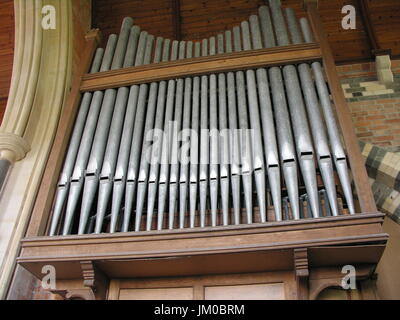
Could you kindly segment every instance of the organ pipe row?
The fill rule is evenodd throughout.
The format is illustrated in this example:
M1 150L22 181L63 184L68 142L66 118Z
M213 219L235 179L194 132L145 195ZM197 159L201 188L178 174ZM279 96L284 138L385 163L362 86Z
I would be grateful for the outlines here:
M245 224L292 219L297 220L304 217L302 199L307 198L308 217L319 218L322 212L321 193L326 194L325 206L333 216L341 215L335 179L336 171L345 202L351 215L355 213L346 156L340 137L321 63L314 62L190 77L150 83L86 93L83 96L58 186L50 229L50 235L62 234L141 231ZM110 35L105 50L98 49L94 58L91 73L182 59L313 42L313 37L307 19L303 18L298 21L293 10L289 8L282 10L278 1L270 0L270 6L261 6L258 14L223 34L196 42L156 38L134 25L131 18L124 19L119 36ZM283 213L283 207L290 208L290 217ZM322 179L322 186L318 184L318 171ZM305 187L302 195L301 180Z

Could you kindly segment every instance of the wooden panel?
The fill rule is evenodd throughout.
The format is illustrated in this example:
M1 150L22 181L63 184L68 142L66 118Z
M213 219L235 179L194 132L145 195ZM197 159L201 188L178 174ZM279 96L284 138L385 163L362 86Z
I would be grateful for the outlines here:
M194 59L189 59L172 62L155 64L138 67L127 68L118 70L99 73L91 75L85 75L82 82L81 91L91 91L100 90L156 81L178 78L182 78L188 76L214 73L240 70L265 66L280 65L305 61L312 61L319 60L321 56L320 50L317 44L308 44L306 45L300 45L240 52L209 57L202 57Z
M205 287L205 300L284 300L285 296L284 283L276 283L274 284L259 284L247 285L225 286Z
M160 288L158 289L124 289L120 291L119 300L150 300L154 301L161 300L193 300L193 288Z
M120 299L135 299L140 300L144 299L155 300L162 299L169 300L173 299L216 300L271 300L296 299L296 285L295 278L292 271L280 271L276 272L241 273L233 274L219 274L195 276L177 277L149 278L120 279L111 281L109 292L109 299L117 300Z

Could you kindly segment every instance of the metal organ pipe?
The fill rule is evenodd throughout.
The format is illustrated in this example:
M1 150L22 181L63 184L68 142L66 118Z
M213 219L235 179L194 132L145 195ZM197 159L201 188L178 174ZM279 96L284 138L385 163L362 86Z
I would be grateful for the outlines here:
M309 65L305 63L301 63L298 67L299 74L307 110L314 142L319 167L326 190L329 201L330 207L334 216L338 216L339 212L337 202L337 196L334 178L332 159L329 148L327 137L324 129L323 122L320 111L318 99L313 82ZM302 35L293 9L287 7L286 12L287 19L292 40L293 43L298 44L304 43Z
M84 131L86 121L89 111L93 94L88 92L83 95L83 96L75 123L74 129L71 137L68 151L64 162L64 166L59 179L56 197L50 231L50 236L55 235L67 197L69 189L71 176L73 172L75 163L79 149L80 142ZM96 52L90 73L95 73L99 71L104 54L104 49L98 48Z
M236 82L237 98L240 135L241 163L241 175L243 183L245 203L246 208L247 222L249 224L253 223L253 213L252 190L252 173L253 169L252 162L252 153L251 138L249 132L247 105L245 82L244 72L239 70L236 74ZM242 51L241 30L238 26L233 29L234 37L234 52ZM247 38L243 40L248 46L251 40ZM242 27L248 28L248 24L242 23Z
M127 171L126 175L125 196L124 217L122 227L122 232L127 232L129 229L130 220L133 206L135 193L138 180L139 163L143 137L143 131L146 113L145 109L149 88L148 84L141 84L139 88L139 95L137 108L131 145ZM148 36L147 32L142 32L140 36L138 49L139 49L138 53L142 59L142 64L149 64L151 59L151 48L153 41L153 36Z
M81 141L71 180L62 233L63 235L67 235L71 233L74 215L83 186L84 180L84 176L96 128L98 118L101 108L104 95L104 91L96 91L93 96ZM100 72L109 70L112 62L118 37L115 35L110 35L106 48L100 69Z
M154 82L150 84L149 97L146 108L147 109L146 120L144 129L142 150L140 154L141 157L138 178L138 186L136 202L136 208L135 231L140 231L141 220L147 188L149 169L149 163L148 154L151 154L151 147L152 131L154 127L155 116L157 111L164 108L163 102L159 103L158 104L159 98L164 98L165 96L166 83L164 82L160 83ZM160 62L161 50L162 48L159 42L156 48L154 58L154 63Z
M351 187L351 182L348 171L347 162L347 157L340 139L339 130L337 126L336 119L333 112L329 92L324 77L321 64L318 61L311 64L320 101L323 112L329 138L332 150L334 156L334 160L338 174L349 210L351 214L355 214L354 202ZM307 43L313 42L313 37L307 19L301 18L300 22L304 38Z
M212 140L216 137L211 136L212 149L211 153L213 157L218 157L218 162L220 165L220 186L222 214L223 217L222 222L224 226L229 225L229 190L230 180L229 176L230 174L229 170L230 150L230 143L228 130L229 126L228 122L226 76L223 72L218 75L217 97L218 95L218 110L215 115L218 119L219 131L219 142ZM218 54L221 54L225 52L225 44L224 35L220 33L217 38L218 50ZM225 38L231 37L231 34L227 32ZM217 148L216 152L213 148Z
M98 188L101 171L107 145L109 133L112 139L121 131L122 123L119 126L120 118L113 122L113 112L116 102L118 102L117 109L124 113L126 106L127 88L119 88L118 90L114 89L110 89L106 90L98 121L92 148L85 176L85 181L81 207L79 227L78 234L85 234L88 219L95 196ZM129 37L133 22L132 18L125 18L121 30L118 40L111 68L113 70L121 68L123 64ZM119 141L119 136L115 138Z

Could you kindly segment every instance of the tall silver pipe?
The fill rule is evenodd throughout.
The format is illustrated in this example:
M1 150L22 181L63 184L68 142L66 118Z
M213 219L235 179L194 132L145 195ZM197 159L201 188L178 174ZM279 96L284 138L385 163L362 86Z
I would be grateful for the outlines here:
M290 111L297 152L301 170L308 197L308 201L314 218L319 217L319 198L317 184L315 162L314 151L308 125L302 94L298 77L296 67L292 65L288 65L283 68L283 71L286 87L291 89L287 91Z
M275 30L275 34L278 46L285 46L290 45L290 42L289 35L283 15L281 10L280 1L274 0L269 0L273 25Z
M179 205L178 209L179 213L179 228L185 228L185 217L187 206L187 196L189 180L189 161L192 156L192 150L191 146L192 144L190 131L189 133L191 120L192 102L192 85L194 88L194 84L191 78L185 78L184 104L183 109L182 130L182 146L180 152L180 161L179 184ZM198 105L199 80L196 81L196 95L193 89L193 113L195 108L194 103ZM173 230L174 211L173 213L170 208L170 213L169 228ZM176 198L176 194L171 189L170 198L170 205Z
M87 118L93 94L88 92L83 95L73 131L69 144L68 151L64 161L64 166L59 179L53 212L53 215L50 230L50 236L54 236L66 201L69 189L70 181L73 171L79 149L79 147ZM104 49L98 48L96 52L91 68L90 73L95 73L99 71L104 54Z
M84 190L81 205L79 228L78 234L84 234L85 232L88 219L97 190L99 182L99 176L102 166L104 158L108 135L109 135L116 98L117 94L117 90L113 89L107 89L105 95L97 125L96 131L88 164L85 175L85 179ZM123 22L119 38L117 44L113 61L111 67L111 71L122 67L126 53L126 49L131 28L133 24L133 20L130 18L125 18Z
M151 230L151 218L154 206L156 192L158 186L158 216L157 229L161 230L162 228L164 212L167 195L167 184L169 180L169 166L171 158L172 129L171 122L173 119L174 105L176 82L175 80L169 80L168 83L166 107L165 108L165 116L163 128L164 135L159 142L161 145L161 149L158 154L157 150L153 150L153 154L154 162L150 168L149 191L149 195L154 193L154 197L149 196L148 203L148 209L147 230ZM181 42L179 49L179 59L183 59L185 56L185 43ZM177 46L173 46L170 59L171 61L175 61L178 56ZM163 56L163 61L167 61L169 56L165 53Z
M178 79L176 86L176 97L174 121L171 131L171 157L170 155L171 166L163 164L160 172L166 171L165 172L170 175L168 180L168 175L165 175L166 181L169 185L168 210L169 214L168 225L168 229L173 229L174 221L174 217L176 210L176 206L178 193L180 158L179 148L180 148L179 134L182 128L183 107L184 79ZM162 222L161 216L163 216L164 210L161 214L160 208L163 208L165 200L164 199L164 193L159 192L159 217L158 225L159 229ZM160 183L163 176L161 172L160 176ZM174 43L179 44L175 40Z
M205 152L208 157L208 140L205 142L202 136L200 140L200 130L204 125L204 121L208 120L207 100L208 98L208 76L197 77L199 76L193 78L193 90L192 115L190 145L190 174L189 195L190 227L194 229L197 204L197 196L199 184L199 162L201 168L204 170L203 161L205 157L202 153ZM203 39L201 46L201 56L208 56L208 39ZM180 228L184 228L184 213L181 209L180 214ZM207 152L205 149L204 144L207 143ZM200 190L200 196L201 197L204 190ZM205 118L203 113L206 113ZM203 173L202 177L204 177L204 171Z
M241 160L240 135L239 135L237 102L236 93L236 85L235 74L232 72L228 72L227 77L228 99L228 106L230 137L230 150L232 191L232 193L234 216L234 224L239 225L241 221L241 206L240 202L241 194L241 166L240 168ZM232 38L232 34L229 32L226 36L226 50L228 54L233 51ZM240 41L240 29L236 28L235 35L239 33L239 37L236 35L234 43Z
M297 73L296 67L292 65L287 65L283 67L283 72L288 99L291 118L295 139L297 153L302 174L308 197L313 217L319 217L319 201L316 176L316 172L314 154L311 137L308 126L304 103ZM278 44L282 45L289 43L290 45L289 35L280 6L277 2L271 0L272 16L274 20L275 29L278 40ZM301 39L298 32L295 32L295 25L296 21L291 20L288 24L292 35L292 41L295 43L300 43ZM289 9L289 16L295 16Z
M122 190L125 185L125 197L124 216L122 228L122 232L128 232L129 228L135 194L137 185L141 151L143 139L143 135L146 112L146 105L149 88L149 84L141 84L139 88L139 95L135 120L134 122L132 139L130 140L131 146L126 176L126 184L120 183ZM145 32L142 32L139 39L138 53L139 57L143 57L143 64L149 64L151 59L151 50L148 49L152 47L154 38ZM151 46L147 44L151 42Z
M174 100L175 90L175 80L170 80L168 83L168 88L166 88L167 82L162 80L159 85L159 92L156 116L154 127L155 130L153 138L154 143L152 147L149 178L148 191L147 217L146 230L149 231L152 229L152 222L157 192L159 176L160 163L163 157L167 160L170 160L163 154L168 154L168 145L164 146L164 142L168 142L169 136L169 130L168 126L170 121L172 120ZM179 47L179 56L181 57L185 55L185 43ZM168 51L164 50L162 61L165 62L170 59ZM173 52L171 56L171 61L176 60L176 52ZM164 140L164 134L168 135Z
M327 193L332 213L335 217L339 214L337 200L336 188L334 179L332 159L330 152L322 118L319 108L317 95L311 74L309 65L305 63L301 63L298 67L302 87L308 113L308 117L310 122L312 134L317 155L318 162L322 177ZM294 10L290 8L286 8L286 15L291 36L292 43L297 44L305 43L299 27L297 19L295 15Z
M257 69L257 78L259 93L259 97L261 108L261 115L263 131L267 169L272 199L274 207L276 221L282 221L282 216L281 182L281 170L279 160L279 156L277 143L277 139L275 131L274 117L273 113L267 72L264 68ZM261 32L263 39L264 48L270 48L276 46L275 36L269 9L266 5L259 8L259 16Z
M239 125L241 136L241 160L242 168L241 173L243 184L246 209L247 219L247 223L249 224L253 223L252 187L252 179L253 167L251 141L249 129L246 93L246 86L244 72L239 70L236 74L236 86L238 102ZM239 26L234 28L234 48L236 52L242 51L241 36L241 30L248 29L248 22L242 22L240 30ZM249 37L243 37L244 47L251 47L250 41L251 41Z
M251 127L253 131L252 138L253 162L254 174L257 192L261 221L263 223L267 221L266 194L266 175L264 157L264 152L261 129L259 105L257 91L255 70L246 70L249 111ZM257 15L251 15L250 20L251 34L245 34L244 37L251 38L253 49L262 49L262 40L258 17Z
M84 175L89 157L99 115L101 108L104 95L104 91L96 91L93 95L84 130L80 144L79 149L71 179L70 189L69 189L63 229L63 235L67 235L71 233L73 219L81 192L83 187L84 179ZM100 72L109 70L111 66L118 38L117 35L111 34L108 40L106 48L100 69Z
M126 87L118 88L115 107L114 111L104 159L100 176L100 182L97 207L95 233L101 233L104 217L107 209L110 196L111 196L116 169L120 146L120 142L126 142L128 138L127 128L123 130L125 122L133 123L132 116L135 117L136 105L127 106L130 89ZM140 29L137 27L132 27L127 48L123 67L125 68L133 66L134 60L136 53L139 37ZM137 103L137 90L133 90L136 97L132 97ZM115 224L115 218L112 222ZM113 229L116 228L114 224ZM126 145L122 147L126 148Z
M218 109L217 114L219 129L219 142L213 142L213 136L211 136L211 141L212 145L218 145L216 153L218 154L218 162L220 165L220 173L221 201L223 224L225 226L229 225L229 196L230 174L229 170L230 156L230 142L228 128L229 128L228 119L227 101L226 76L223 72L218 75L218 87L217 91L218 101ZM218 34L218 54L221 54L225 52L225 42L223 34ZM226 38L231 34L226 33L225 39ZM213 157L214 151L211 151Z
M297 164L295 151L287 104L281 70L277 67L273 67L269 69L269 77L271 85L271 90L275 117L281 164L292 212L294 219L300 219L299 197L298 186L298 181Z
M260 26L262 34L263 40L263 44L264 48L269 48L274 47L276 46L276 42L275 38L274 31L269 10L267 6L261 6L259 9L259 14Z
M218 122L218 106L217 83L217 77L214 73L209 76L209 115L210 113L209 122L209 127L210 131L209 138L210 147L209 152L209 158L210 162L209 167L210 201L212 223L212 226L216 226L218 222L217 218L219 191L219 183L220 179L219 168L220 161L219 156L219 145ZM210 37L210 48L209 55L215 55L217 51L216 37ZM221 42L223 44L223 38Z
M201 94L200 117L200 129L199 133L200 139L200 153L199 157L200 161L199 168L199 175L197 178L197 168L193 166L195 172L194 176L191 172L191 190L197 188L194 182L199 180L200 191L199 194L200 201L199 206L201 228L205 226L205 222L207 201L207 195L209 179L209 159L210 161L209 148L210 144L208 132L209 110L209 83L210 85L209 77L206 75L201 77ZM195 225L195 216L196 204L193 205L192 202L197 203L197 192L191 192L191 203L190 218L191 216L190 226L192 229ZM207 38L202 41L202 56L208 56L211 52L211 42L210 45ZM216 224L216 215L215 217L215 221L211 221ZM215 48L215 42L214 44L214 50Z
M271 194L274 207L275 217L276 221L282 221L281 177L277 139L275 132L274 116L273 115L268 78L266 69L261 68L256 71L261 114L262 126L263 130L265 153L269 186L270 186Z
M318 93L327 129L336 167L348 207L351 214L355 214L354 202L352 193L351 184L347 164L347 157L342 144L339 131L333 111L328 89L325 80L321 64L317 62L312 63L312 68ZM313 42L313 36L307 20L306 18L301 18L300 22L304 38L307 43Z
M329 148L328 141L323 124L323 121L321 115L317 96L311 74L308 64L302 64L298 67L299 71L304 95L311 127L314 139L314 143L317 155L318 162L322 177L326 190L330 206L333 216L338 216L339 214L336 189L334 178L333 170L332 157Z
M150 84L149 99L146 107L147 111L144 131L144 135L138 179L138 188L136 202L136 209L135 230L136 232L140 231L142 217L146 194L148 187L148 183L150 163L149 158L151 157L152 151L153 130L156 119L156 115L160 112L163 116L158 119L162 119L164 114L166 85L166 81L161 81L160 83L154 82ZM157 41L154 57L154 63L159 63L161 59L162 45L162 41Z
M139 85L132 85L130 89L126 113L118 156L118 160L115 169L115 174L113 184L110 232L113 233L116 231L126 180L131 143L139 97ZM141 66L144 62L144 51L147 34L146 33L140 34L140 27L134 26L131 31L130 39L125 59L124 66Z
M272 87L272 91L279 141L282 166L287 190L292 212L294 219L300 219L298 185L298 178L296 158L287 105L283 83L281 69L274 67L269 70L270 79ZM278 46L285 46L290 44L288 33L279 2L274 0L270 0L271 14Z

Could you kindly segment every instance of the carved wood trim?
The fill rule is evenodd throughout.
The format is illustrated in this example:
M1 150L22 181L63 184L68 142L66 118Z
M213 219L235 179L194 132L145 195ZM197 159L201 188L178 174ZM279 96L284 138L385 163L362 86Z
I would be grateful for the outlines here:
M83 287L85 288L79 289L49 290L51 293L56 294L60 296L65 300L105 300L107 296L109 281L107 277L94 265L93 261L80 261L81 268L83 281Z

